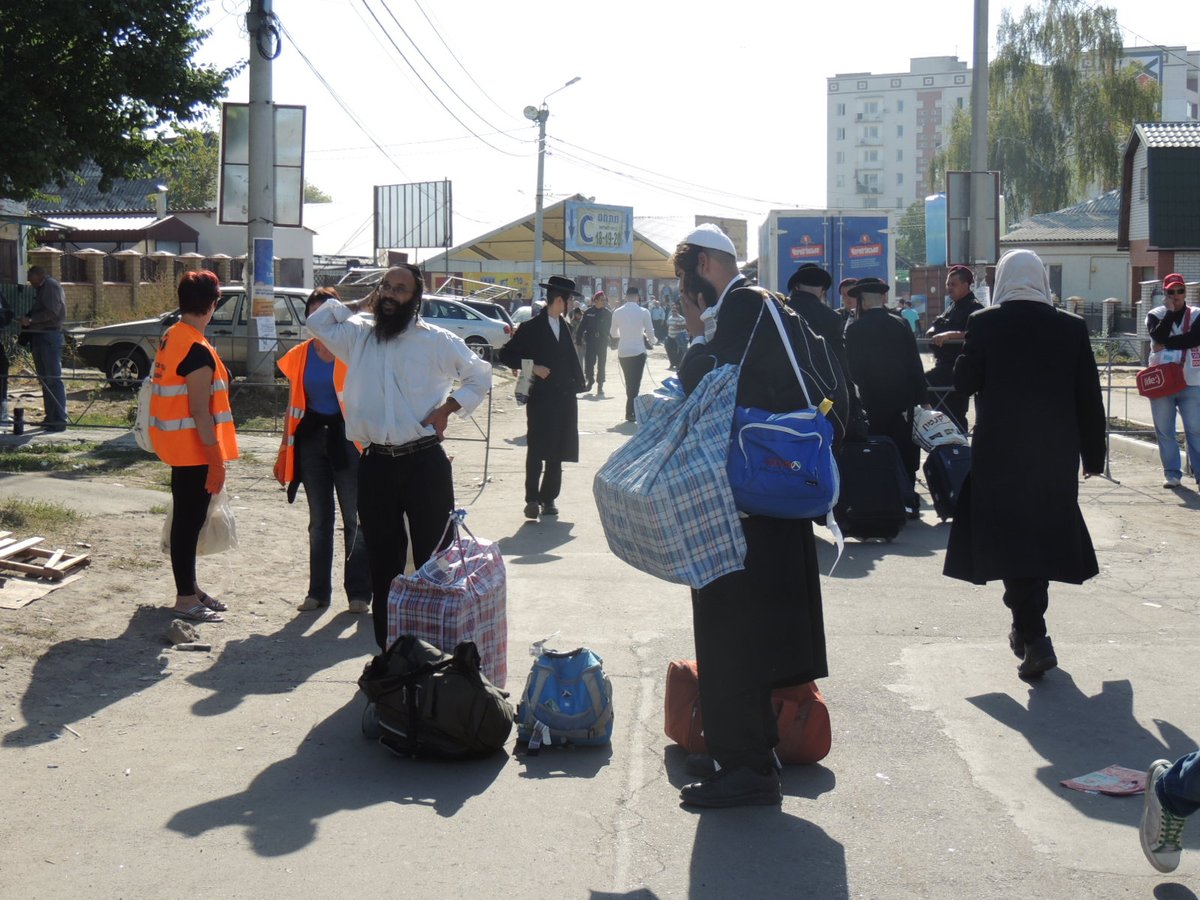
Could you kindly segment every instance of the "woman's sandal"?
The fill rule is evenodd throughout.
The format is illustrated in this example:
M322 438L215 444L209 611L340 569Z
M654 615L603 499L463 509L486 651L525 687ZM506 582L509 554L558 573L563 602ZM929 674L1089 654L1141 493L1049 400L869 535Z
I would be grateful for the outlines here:
M202 603L197 603L196 605L186 610L172 609L172 614L181 619L192 621L211 623L216 623L223 622L224 618L217 612L209 608Z
M203 591L197 590L196 594L201 604L208 609L215 612L224 612L228 610L228 606L223 602L212 597Z

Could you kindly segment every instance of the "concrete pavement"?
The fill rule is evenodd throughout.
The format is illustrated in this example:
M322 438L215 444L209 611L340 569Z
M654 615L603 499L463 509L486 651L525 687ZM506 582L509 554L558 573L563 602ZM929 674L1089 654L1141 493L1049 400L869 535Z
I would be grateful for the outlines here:
M784 807L693 813L678 806L684 758L662 735L662 687L668 659L693 656L688 592L636 572L609 555L590 494L593 470L634 430L623 421L623 391L612 360L608 399L580 398L581 463L566 466L559 518L527 523L522 517L523 417L498 385L488 481L482 485L482 445L452 441L459 493L475 534L501 542L509 576L509 691L519 692L529 665L528 644L556 632L552 646L589 645L603 656L615 687L616 729L612 748L545 751L539 757L450 764L396 759L359 737L355 680L370 649L369 635L347 616L289 617L282 628L238 624L211 659L180 654L135 673L148 679L110 705L67 702L69 712L90 709L80 728L106 757L57 740L3 746L6 794L37 803L29 820L5 826L4 889L16 896L76 896L81 885L96 896L403 896L951 898L1116 897L1192 898L1200 877L1200 821L1186 832L1184 860L1176 876L1160 876L1144 861L1136 839L1141 800L1069 792L1058 781L1117 763L1136 768L1192 750L1200 740L1200 699L1192 684L1200 627L1190 569L1198 494L1160 489L1158 466L1117 453L1111 482L1093 478L1081 486L1082 505L1100 556L1102 575L1082 587L1052 586L1049 623L1062 666L1033 687L1016 679L999 585L977 588L940 576L946 533L929 508L891 544L850 542L834 576L822 580L832 676L821 684L833 719L833 750L823 764L786 770ZM246 568L272 564L272 547L232 563ZM820 536L823 570L833 562L833 544ZM656 379L668 374L658 353L649 366Z

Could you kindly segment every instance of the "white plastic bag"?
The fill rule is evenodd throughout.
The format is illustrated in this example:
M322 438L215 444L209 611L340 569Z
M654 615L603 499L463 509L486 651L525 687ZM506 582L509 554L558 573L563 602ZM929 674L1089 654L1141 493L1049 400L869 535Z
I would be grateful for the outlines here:
M205 521L200 533L197 545L197 555L210 555L239 548L234 515L226 492L223 487L219 493L211 497ZM173 502L169 505L161 537L161 548L164 554L170 554L170 536L173 517Z
M137 445L143 450L149 452L154 452L150 434L150 406L152 391L152 378L148 375L142 382L138 393L136 418L132 430Z
M928 452L938 446L947 445L968 445L968 440L949 416L941 411L925 409L917 405L913 410L913 442Z

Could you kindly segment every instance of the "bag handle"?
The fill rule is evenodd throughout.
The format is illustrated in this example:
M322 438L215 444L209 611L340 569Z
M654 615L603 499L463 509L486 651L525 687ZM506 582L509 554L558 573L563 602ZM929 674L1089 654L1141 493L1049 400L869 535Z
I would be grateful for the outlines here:
M475 544L479 545L479 540L465 524L465 518L468 512L463 508L459 508L452 511L438 543L438 547L443 547L447 537L453 528L455 541L460 540L460 532L465 532ZM471 586L471 578L484 568L490 561L485 557L471 571L466 571L464 558L464 578L473 597L478 598L480 594ZM418 576L429 560L417 569Z

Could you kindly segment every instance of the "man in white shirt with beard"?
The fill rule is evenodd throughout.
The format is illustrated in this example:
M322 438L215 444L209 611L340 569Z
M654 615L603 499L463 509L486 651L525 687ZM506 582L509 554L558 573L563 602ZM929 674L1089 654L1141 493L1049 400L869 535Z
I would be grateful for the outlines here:
M640 306L640 291L635 285L627 289L623 305L612 313L611 336L618 339L617 348L618 361L621 367L625 383L627 400L626 407L626 421L634 422L634 400L638 395L647 357L647 349L657 344L649 311Z
M388 591L393 578L402 572L410 540L415 565L419 567L435 553L455 502L450 461L440 446L451 412L466 418L486 396L491 386L491 367L470 350L459 336L419 319L424 283L419 267L406 264L389 269L374 295L359 303L345 304L331 298L307 320L307 326L348 368L344 394L346 437L363 446L359 472L358 511L370 561L375 637L381 649L386 649ZM374 323L354 313L374 299Z

